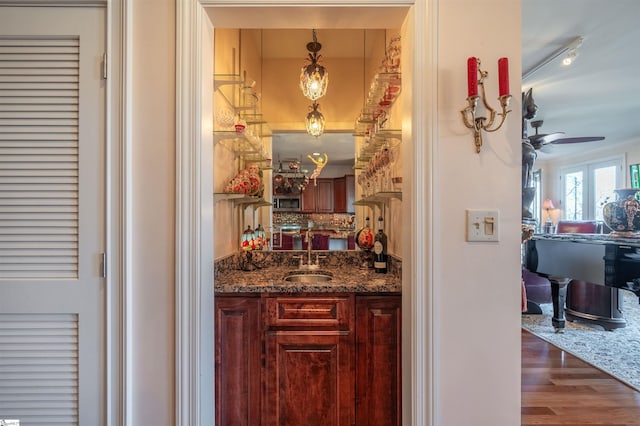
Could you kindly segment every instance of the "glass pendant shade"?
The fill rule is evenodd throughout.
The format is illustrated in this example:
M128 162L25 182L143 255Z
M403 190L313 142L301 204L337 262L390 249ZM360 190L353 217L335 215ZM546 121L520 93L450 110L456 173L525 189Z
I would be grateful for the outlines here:
M305 97L313 101L317 100L326 94L329 79L328 78L328 73L324 66L320 65L313 59L311 64L302 67L300 77L300 87Z
M309 112L305 120L306 129L308 134L316 137L321 135L324 131L325 121L323 114L318 111L318 104L314 103L312 107L313 108L311 112Z
M300 75L300 87L305 97L315 102L318 99L326 94L328 83L328 73L325 67L319 64L320 56L318 53L321 49L322 45L317 40L315 29L312 31L313 37L313 41L307 44L308 56L309 64L302 67Z

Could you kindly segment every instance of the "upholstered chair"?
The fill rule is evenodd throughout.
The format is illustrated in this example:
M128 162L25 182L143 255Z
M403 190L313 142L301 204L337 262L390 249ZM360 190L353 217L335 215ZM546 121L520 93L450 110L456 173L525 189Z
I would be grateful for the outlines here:
M542 314L540 304L548 303L552 303L551 292L551 286L549 280L527 269L522 265L522 312L526 314ZM533 235L533 228L522 224L522 243L525 244Z

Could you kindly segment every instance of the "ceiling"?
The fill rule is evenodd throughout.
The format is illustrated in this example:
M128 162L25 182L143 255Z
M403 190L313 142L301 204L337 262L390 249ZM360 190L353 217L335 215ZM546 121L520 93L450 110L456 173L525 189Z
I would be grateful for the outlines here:
M549 152L539 152L538 160L553 160L590 150L597 150L640 140L640 126L636 116L640 102L640 74L638 56L640 49L640 2L636 0L522 0L522 68L524 73L548 56L578 36L585 37L578 56L571 66L565 67L560 64L561 58L545 66L523 82L523 90L533 87L533 94L538 110L535 118L544 120L540 133L564 132L566 137L595 136L606 136L605 141L550 146ZM534 134L530 127L529 134Z

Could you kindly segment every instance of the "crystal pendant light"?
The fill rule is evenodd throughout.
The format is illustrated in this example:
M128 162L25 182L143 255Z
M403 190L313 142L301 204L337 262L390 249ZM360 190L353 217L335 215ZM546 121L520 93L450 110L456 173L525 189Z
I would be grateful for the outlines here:
M313 136L318 137L323 133L325 124L325 119L322 113L318 111L319 104L315 103L311 106L312 110L308 113L306 117L305 122L307 133Z
M301 70L300 79L300 87L305 97L313 101L318 99L326 94L328 83L328 73L325 67L319 64L318 62L321 56L318 53L322 46L317 41L315 29L313 31L313 41L307 44L306 47L309 52L309 56L310 64L303 66Z

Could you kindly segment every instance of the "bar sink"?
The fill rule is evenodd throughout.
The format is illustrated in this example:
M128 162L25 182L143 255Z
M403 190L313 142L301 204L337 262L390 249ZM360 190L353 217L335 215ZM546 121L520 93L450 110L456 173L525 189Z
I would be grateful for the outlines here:
M330 281L334 278L330 275L321 273L292 273L285 276L283 280L290 282L312 283L319 282L325 282Z

